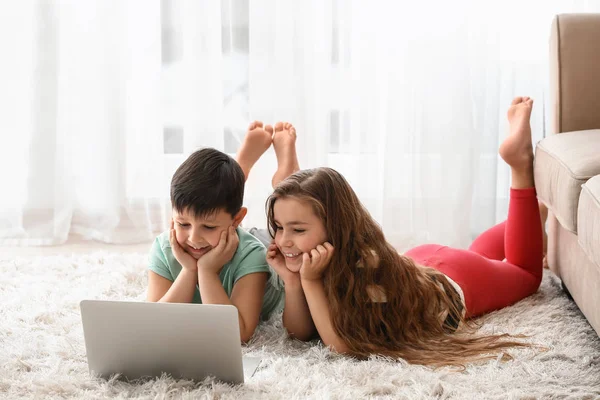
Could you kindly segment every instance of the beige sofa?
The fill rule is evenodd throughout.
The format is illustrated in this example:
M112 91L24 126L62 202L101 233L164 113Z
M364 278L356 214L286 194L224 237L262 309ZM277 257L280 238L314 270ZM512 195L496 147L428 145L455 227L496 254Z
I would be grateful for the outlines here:
M589 322L600 336L600 14L565 14L555 17L552 25L550 42L551 134L537 144L535 155L535 180L539 199L549 207L547 259L550 269L562 280L563 286L572 297Z

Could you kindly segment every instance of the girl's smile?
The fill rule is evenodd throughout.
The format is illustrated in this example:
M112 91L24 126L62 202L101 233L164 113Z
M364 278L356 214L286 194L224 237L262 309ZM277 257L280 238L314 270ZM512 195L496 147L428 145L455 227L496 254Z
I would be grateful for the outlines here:
M319 245L327 241L327 236L324 224L318 216L314 213L313 209L309 203L300 199L293 197L285 197L277 200L274 205L274 215L276 231L275 234L275 242L279 250L283 255L285 259L286 265L291 271L296 272L300 270L302 263L303 253L309 253Z

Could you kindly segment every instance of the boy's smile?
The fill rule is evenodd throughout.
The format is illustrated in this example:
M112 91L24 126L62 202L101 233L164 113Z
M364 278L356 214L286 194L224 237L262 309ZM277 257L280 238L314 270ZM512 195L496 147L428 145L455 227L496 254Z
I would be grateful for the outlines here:
M236 227L239 224L230 214L223 210L219 210L209 215L196 217L187 211L179 212L173 209L173 217L175 230L177 241L182 248L189 254L197 260L218 245L221 233L232 225Z
M196 248L194 245L188 244L186 248L184 248L184 250L195 258L198 259L203 255L207 253L213 247L209 245L200 248Z

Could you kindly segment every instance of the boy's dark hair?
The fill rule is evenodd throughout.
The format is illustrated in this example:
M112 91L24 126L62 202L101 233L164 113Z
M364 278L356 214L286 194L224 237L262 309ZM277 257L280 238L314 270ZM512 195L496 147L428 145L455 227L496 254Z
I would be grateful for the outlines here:
M227 154L212 148L204 148L193 153L180 165L174 174L171 183L170 194L172 207L179 212L187 211L196 217L206 216L223 209L233 217L238 213L242 206L245 182L245 176L239 164Z

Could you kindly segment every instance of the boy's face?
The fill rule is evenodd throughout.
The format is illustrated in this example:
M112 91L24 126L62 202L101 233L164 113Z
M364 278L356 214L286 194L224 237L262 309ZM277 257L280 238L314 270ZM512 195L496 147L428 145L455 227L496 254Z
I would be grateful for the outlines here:
M243 207L235 216L232 216L224 210L220 210L210 215L199 217L195 217L187 211L181 212L173 209L172 219L173 218L177 241L182 248L194 258L198 259L218 245L221 233L226 230L231 226L237 228L246 215L247 209Z
M294 272L298 272L302 265L302 261L303 253L308 253L319 245L327 241L327 234L326 229L322 221L314 212L310 204L292 197L276 199L273 207L274 221L277 229L275 233L275 242L280 251L283 255L288 269Z

